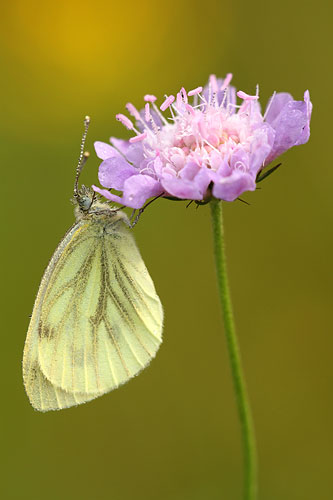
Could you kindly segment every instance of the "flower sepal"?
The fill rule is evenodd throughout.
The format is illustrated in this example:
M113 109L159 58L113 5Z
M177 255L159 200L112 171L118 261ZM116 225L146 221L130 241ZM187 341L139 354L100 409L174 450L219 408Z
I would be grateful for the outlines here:
M280 163L275 166L265 171L261 170L257 175L256 179L256 183L258 183L260 182L269 176L279 168L282 164L283 163Z

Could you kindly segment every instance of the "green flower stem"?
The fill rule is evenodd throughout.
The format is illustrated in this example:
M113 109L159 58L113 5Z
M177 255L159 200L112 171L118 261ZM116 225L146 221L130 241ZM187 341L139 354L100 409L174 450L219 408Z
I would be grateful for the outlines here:
M242 433L242 440L244 459L244 500L257 500L257 477L256 454L255 438L249 402L242 368L238 342L236 335L233 317L230 293L228 284L226 260L224 245L224 233L223 228L222 205L221 201L214 200L210 202L212 222L213 236L218 288L223 317L226 338L237 405L238 412Z

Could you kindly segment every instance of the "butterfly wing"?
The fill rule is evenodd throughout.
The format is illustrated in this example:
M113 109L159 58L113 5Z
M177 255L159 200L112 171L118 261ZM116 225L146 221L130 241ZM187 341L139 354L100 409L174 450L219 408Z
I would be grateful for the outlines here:
M40 411L58 410L80 404L96 398L99 394L89 394L70 393L55 386L45 377L40 367L38 359L38 344L34 336L36 332L31 331L30 342L26 344L24 366L24 380L27 393L31 403L34 408Z
M57 249L44 276L36 302L28 335L24 367L30 366L29 370L25 369L26 389L33 405L38 409L54 409L67 407L90 400L119 386L143 369L154 356L161 342L162 322L163 315L161 305L153 284L131 234L120 219L114 221L84 220L75 225ZM37 377L33 384L29 380ZM39 407L43 398L43 408Z
M78 235L87 228L81 223L72 227L61 242L54 254L43 276L34 307L25 344L23 360L23 378L27 394L33 407L41 411L45 411L59 409L68 407L88 401L99 395L93 394L88 395L80 394L73 395L59 387L54 386L45 376L41 369L39 361L38 342L40 326L40 318L44 297L47 290L51 285L50 280L53 275L56 268L59 273L58 262L71 252L74 257L75 249L82 243ZM73 259L79 269L80 264L79 260ZM70 275L66 279L70 281ZM79 256L82 256L81 251Z

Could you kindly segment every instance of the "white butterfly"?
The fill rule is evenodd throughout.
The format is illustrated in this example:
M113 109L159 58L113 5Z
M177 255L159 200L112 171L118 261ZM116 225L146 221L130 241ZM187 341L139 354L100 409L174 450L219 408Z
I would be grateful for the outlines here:
M130 231L126 226L130 224L125 213L113 209L106 203L98 202L93 191L84 187L78 190L77 181L83 165L82 160L79 165L74 194L76 206L75 210L77 222L67 233L56 250L43 276L35 303L28 331L23 358L23 374L26 391L32 405L36 410L45 411L66 408L89 401L118 387L145 368L156 353L162 341L163 310L152 280L147 270Z

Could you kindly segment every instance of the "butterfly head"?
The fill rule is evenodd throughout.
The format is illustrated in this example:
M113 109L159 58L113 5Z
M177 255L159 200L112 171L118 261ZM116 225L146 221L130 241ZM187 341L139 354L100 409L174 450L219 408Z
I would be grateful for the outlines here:
M87 188L87 187L83 185L78 189L76 194L74 194L74 203L82 213L88 213L93 204L95 199L95 195L94 191L90 188Z

